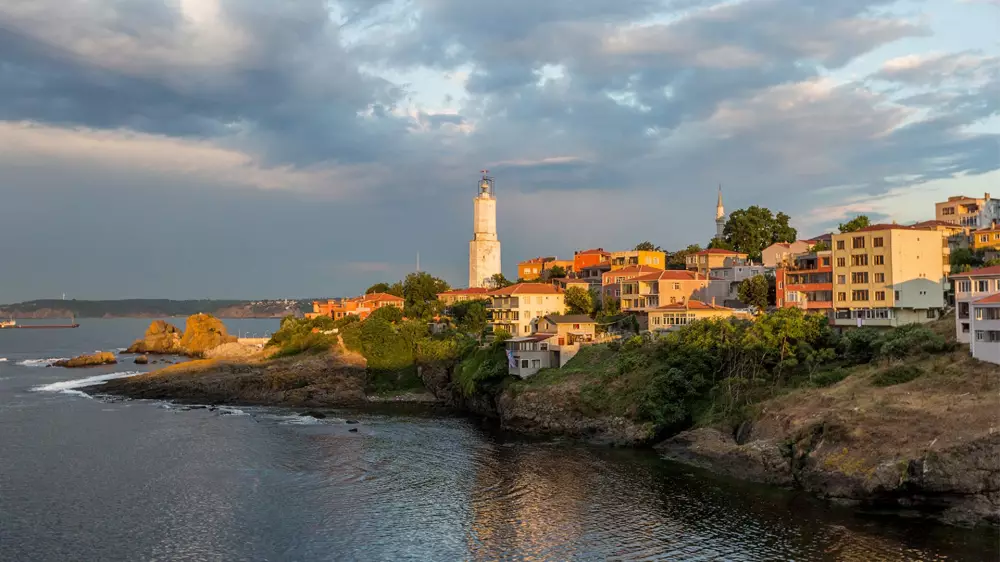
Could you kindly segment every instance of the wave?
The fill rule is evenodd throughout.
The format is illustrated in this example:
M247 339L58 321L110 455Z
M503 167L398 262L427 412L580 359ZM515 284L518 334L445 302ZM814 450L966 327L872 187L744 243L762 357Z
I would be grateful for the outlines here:
M50 366L56 362L69 359L70 358L61 358L30 359L28 359L16 362L16 365L27 367L46 367Z
M0 357L0 363L9 361L8 360L8 359L4 357Z
M62 381L34 387L30 390L40 392L56 392L89 396L78 389L103 383L110 380L138 375L143 373L136 371L126 371L92 376L83 378L66 381Z

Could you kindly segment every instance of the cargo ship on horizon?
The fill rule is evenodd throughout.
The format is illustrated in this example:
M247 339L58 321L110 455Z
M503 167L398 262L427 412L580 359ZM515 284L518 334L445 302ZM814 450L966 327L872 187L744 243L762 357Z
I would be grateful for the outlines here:
M68 329L77 328L81 325L75 322L75 319L71 317L69 324L41 324L31 325L19 324L12 318L6 321L0 320L0 329Z

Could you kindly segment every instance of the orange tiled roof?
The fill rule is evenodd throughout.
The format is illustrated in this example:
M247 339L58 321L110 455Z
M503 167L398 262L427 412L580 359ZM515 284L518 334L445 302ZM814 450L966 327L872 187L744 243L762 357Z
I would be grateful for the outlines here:
M959 278L979 276L987 276L1000 275L1000 264L995 266L991 266L951 275L952 278Z
M519 294L562 294L562 290L548 283L519 283L507 287L489 292L489 295L496 296L503 296Z
M993 224L991 227L974 230L970 233L974 234L986 232L995 232L1000 230L1000 224ZM957 226L955 225L948 225L951 226Z
M609 271L602 273L602 278L610 276L633 274L639 275L658 272L663 270L649 266L643 265L631 265L615 270Z
M380 302L381 301L403 301L404 299L400 297L386 293L372 293L364 295L360 300Z
M692 299L685 302L675 303L664 305L657 308L656 310L717 310L724 311L733 309L723 306L707 303L697 300Z
M911 226L915 228L930 228L938 226L943 226L953 228L964 228L958 225L944 221L934 220L924 221L915 223Z

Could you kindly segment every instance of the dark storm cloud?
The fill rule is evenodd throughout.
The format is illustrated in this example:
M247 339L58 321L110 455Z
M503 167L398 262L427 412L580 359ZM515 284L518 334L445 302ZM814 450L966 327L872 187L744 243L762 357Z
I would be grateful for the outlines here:
M5 120L84 129L82 141L61 136L31 161L0 157L0 228L31 228L29 208L61 225L31 237L0 237L0 249L26 265L0 289L0 301L35 296L31 291L62 292L37 282L63 260L92 296L261 296L346 294L364 289L373 279L404 274L419 250L423 264L462 282L476 169L488 166L498 179L501 232L507 266L526 255L569 254L578 245L628 246L646 238L678 248L711 236L716 184L724 184L729 208L762 203L798 216L843 197L874 195L911 183L998 169L997 136L964 130L1000 112L1000 83L994 58L969 52L900 61L857 83L835 83L826 76L882 45L928 34L927 28L892 14L887 0L751 0L725 4L708 1L513 0L506 2L462 0L243 0L63 2L36 0L0 4L0 136ZM119 155L131 165L116 171L114 153L133 132L178 139L192 147L189 158L212 171L193 173L184 162L148 162L151 153L177 148L143 136L144 150ZM462 94L420 91L424 84L404 85L392 75L429 69L468 77ZM127 256L145 247L155 258L92 268L80 257L98 247ZM448 113L410 103L419 93L448 98ZM552 211L593 228L582 234L550 219ZM116 222L83 220L89 213L124 217ZM112 155L98 166L86 161L96 151ZM213 288L207 295L193 276L202 274ZM114 143L90 132L114 132Z

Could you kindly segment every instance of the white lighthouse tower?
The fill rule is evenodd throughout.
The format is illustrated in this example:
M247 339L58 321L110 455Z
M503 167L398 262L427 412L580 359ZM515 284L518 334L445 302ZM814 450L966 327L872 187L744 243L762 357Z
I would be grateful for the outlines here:
M501 272L501 248L497 233L496 210L496 201L494 189L494 180L487 175L488 171L483 169L481 180L478 185L478 191L474 201L474 236L470 243L469 268L469 287L492 287L492 276Z

